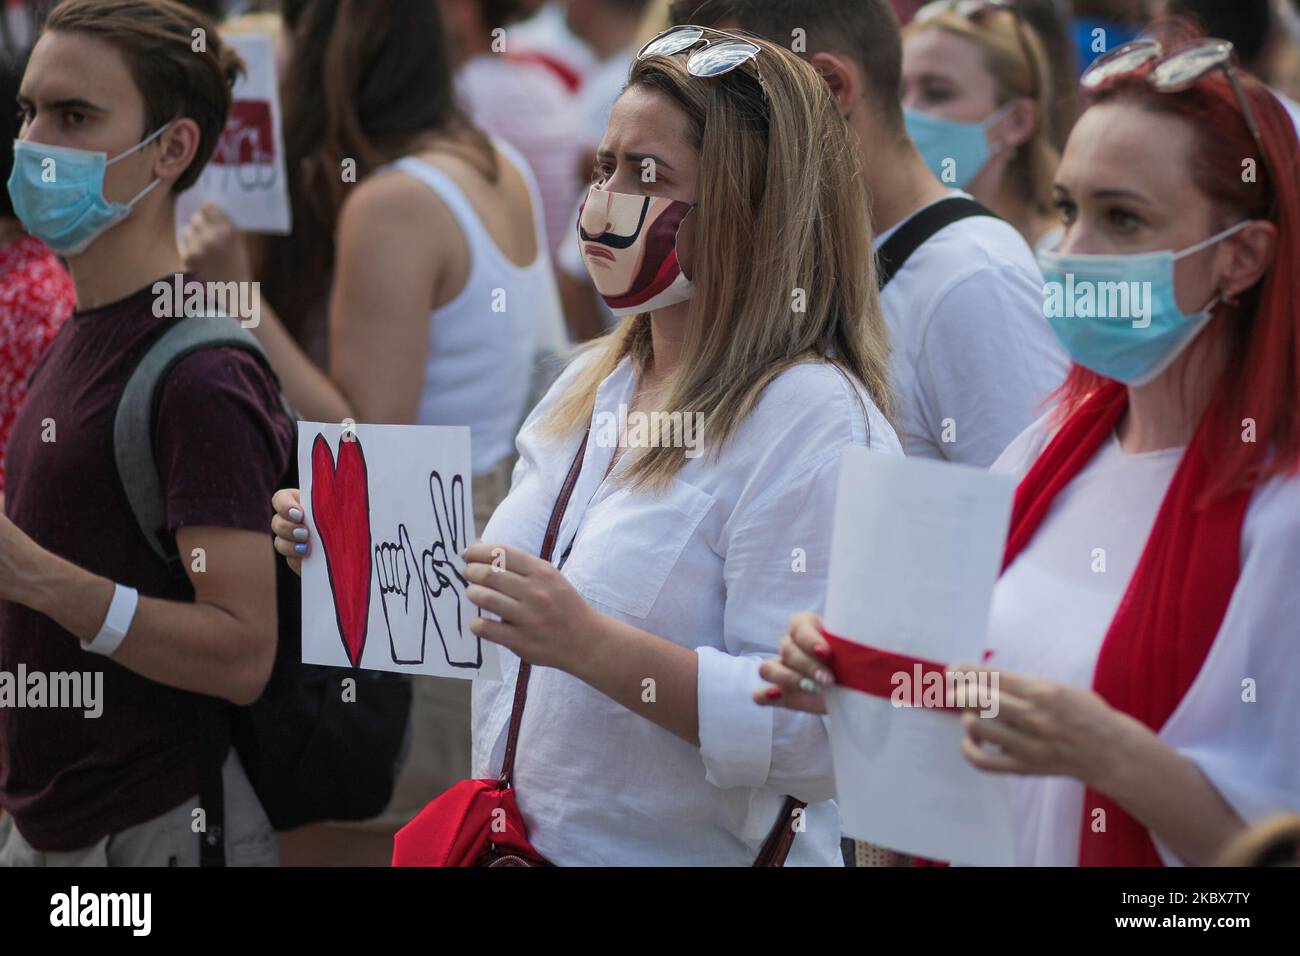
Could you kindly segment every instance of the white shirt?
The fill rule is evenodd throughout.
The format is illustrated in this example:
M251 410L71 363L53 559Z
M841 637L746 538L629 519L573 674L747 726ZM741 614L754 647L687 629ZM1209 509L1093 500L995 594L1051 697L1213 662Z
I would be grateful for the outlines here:
M753 704L760 660L773 656L793 611L821 608L825 597L836 482L842 450L853 443L900 455L896 435L863 393L869 416L865 420L847 380L827 364L802 364L775 378L716 460L706 434L703 454L687 461L664 494L629 491L615 480L633 460L634 449L621 457L610 481L603 478L614 449L598 446L593 428L584 464L558 534L556 559L574 542L562 573L598 611L698 652L699 747L695 747L561 670L533 668L518 746L514 783L531 842L545 857L561 865L751 865L787 794L808 801L805 831L797 834L788 862L792 865L842 865L834 780L825 718ZM553 503L576 450L578 435L559 441L540 432L539 421L592 353L585 353L566 370L521 429L512 491L490 520L482 539L538 553ZM501 766L519 659L502 650L504 682L476 682L473 699L473 764L475 777L496 777ZM599 388L594 411L613 413L633 395L634 373L626 358Z
M1240 577L1218 634L1199 675L1158 735L1195 763L1248 825L1282 811L1300 812L1300 593L1295 576L1300 565L1300 478L1273 481L1256 491L1243 521ZM989 640L995 666L1090 688L1102 642L1138 562L1165 493L1182 457L1182 448L1128 455L1113 436L1057 497L1032 540L998 581L991 609ZM1017 833L1017 865L1077 866L1084 794L1082 781L1064 776L1011 777ZM1051 436L1044 418L1019 437L992 468L1022 478ZM1242 702L1245 679L1257 682L1256 703ZM1155 845L1166 865L1181 863L1157 837Z
M1031 250L1013 227L998 218L979 216L958 221L939 231L913 253L881 292L880 301L892 339L891 369L900 409L900 431L906 454L988 467L1008 444L1042 413L1044 398L1063 381L1069 363L1043 314L1043 280ZM898 229L897 225L876 238L876 249Z
M550 258L541 227L541 212L536 183L522 155L499 139L493 141L503 160L513 164L528 184L539 251L533 262L521 267L513 263L495 242L461 188L442 171L414 157L406 157L386 167L417 179L435 192L456 218L470 251L469 273L464 288L450 301L430 312L426 368L416 423L423 425L469 425L473 474L487 473L511 452L514 435L525 412L535 351L562 348L566 336Z

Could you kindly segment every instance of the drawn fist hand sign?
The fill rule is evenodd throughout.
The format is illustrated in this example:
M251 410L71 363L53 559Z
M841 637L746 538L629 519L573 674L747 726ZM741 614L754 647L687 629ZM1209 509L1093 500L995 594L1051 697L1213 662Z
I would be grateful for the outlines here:
M384 616L386 621L393 663L402 664L419 664L424 662L426 632L429 613L429 604L417 560L416 551L412 544L405 524L399 524L397 543L382 542L375 547L375 564ZM419 597L413 601L413 592Z
M483 664L480 640L468 629L468 621L462 620L460 601L468 585L457 565L461 550L469 544L466 517L464 479L460 474L453 476L450 485L450 496L440 473L433 471L430 476L430 492L437 529L431 547L422 552L421 567L425 590L431 614L449 664L458 667L478 668Z

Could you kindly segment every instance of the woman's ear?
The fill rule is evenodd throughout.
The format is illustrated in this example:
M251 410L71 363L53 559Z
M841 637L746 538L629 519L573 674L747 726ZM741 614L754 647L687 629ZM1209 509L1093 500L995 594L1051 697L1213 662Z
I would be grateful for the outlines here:
M841 115L848 118L863 97L864 89L863 81L858 67L849 58L839 54L826 52L817 52L811 57L810 63L827 85L836 103Z
M1263 220L1252 222L1235 235L1227 238L1224 245L1229 257L1227 266L1219 281L1219 294L1227 299L1234 299L1257 283L1273 263L1276 248L1277 230L1275 223Z
M1001 145L1008 150L1014 149L1029 141L1033 136L1039 120L1039 113L1037 104L1029 98L1019 98L1012 101L1013 105L1008 111L990 130L990 140Z

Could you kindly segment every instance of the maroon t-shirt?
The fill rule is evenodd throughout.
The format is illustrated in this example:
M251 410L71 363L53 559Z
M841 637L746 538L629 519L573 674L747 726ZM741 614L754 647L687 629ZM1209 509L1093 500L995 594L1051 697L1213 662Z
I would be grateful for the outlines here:
M17 603L0 601L0 671L82 672L103 671L102 715L87 719L81 709L0 707L0 800L29 844L43 851L72 851L166 812L198 793L197 695L151 681L105 657L84 652L77 638L47 617ZM41 546L90 571L137 589L144 596L193 601L188 582L176 578L152 551L135 522L117 476L112 447L113 414L126 381L145 352L175 320L154 317L152 284L121 301L73 315L50 345L12 427L7 453L6 515ZM156 456L165 496L169 527L217 526L269 533L270 499L293 453L293 424L283 410L272 377L257 358L238 348L198 350L177 364L166 379L157 413Z

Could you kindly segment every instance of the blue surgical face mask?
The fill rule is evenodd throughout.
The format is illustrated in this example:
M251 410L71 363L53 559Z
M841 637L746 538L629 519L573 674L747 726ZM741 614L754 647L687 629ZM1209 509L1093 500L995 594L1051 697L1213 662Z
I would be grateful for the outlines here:
M962 122L904 108L904 119L908 133L926 164L943 183L963 189L977 176L994 153L988 142L987 133L990 128L1010 112L1014 105L1011 101L978 123Z
M162 134L170 124L165 124L135 146L109 160L106 153L15 140L13 169L7 185L14 212L27 231L60 255L74 256L83 252L103 233L128 216L137 202L159 184L157 178L126 204L110 202L104 197L103 187L106 168L141 149Z
M1140 254L1092 255L1044 251L1037 256L1044 278L1044 315L1072 359L1095 373L1128 385L1146 385L1166 370L1209 321L1219 298L1214 296L1202 309L1188 316L1180 311L1175 294L1175 262L1227 238L1250 223L1246 220L1179 252L1168 250Z

